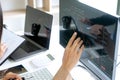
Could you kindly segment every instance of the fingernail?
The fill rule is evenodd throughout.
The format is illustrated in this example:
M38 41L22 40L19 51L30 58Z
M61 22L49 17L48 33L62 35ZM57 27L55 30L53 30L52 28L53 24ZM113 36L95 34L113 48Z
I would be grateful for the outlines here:
M74 32L74 35L77 35L77 32Z

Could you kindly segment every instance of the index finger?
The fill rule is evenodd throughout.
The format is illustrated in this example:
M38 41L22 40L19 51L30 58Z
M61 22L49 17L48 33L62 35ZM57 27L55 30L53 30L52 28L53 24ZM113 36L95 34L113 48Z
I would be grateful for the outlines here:
M74 33L70 39L66 47L70 47L73 43L73 42L75 39L77 35L77 32L74 32Z

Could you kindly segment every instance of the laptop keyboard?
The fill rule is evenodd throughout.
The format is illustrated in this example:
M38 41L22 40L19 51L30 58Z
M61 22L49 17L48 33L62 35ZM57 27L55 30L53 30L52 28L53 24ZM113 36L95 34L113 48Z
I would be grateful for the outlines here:
M25 80L52 80L53 76L51 74L48 70L47 68L43 68L43 69L38 70L34 72L29 73L29 72L21 74L19 74L23 77L24 77Z
M22 49L28 53L38 50L42 49L40 48L28 41L24 41L20 46Z

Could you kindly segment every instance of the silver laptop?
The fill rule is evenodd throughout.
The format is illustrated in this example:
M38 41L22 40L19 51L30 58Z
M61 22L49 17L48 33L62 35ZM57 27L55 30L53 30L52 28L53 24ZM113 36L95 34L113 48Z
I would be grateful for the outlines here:
M119 22L120 22L118 17L114 15L111 15L87 5L80 2L80 0L69 0L69 2L66 0L60 0L60 38L60 43L64 48L72 35L75 31L78 33L78 37L82 37L80 38L84 41L85 49L80 60L86 67L86 68L94 74L98 79L99 80L115 80L116 64L116 59L118 52L118 35L120 30L119 27ZM99 35L94 35L98 32L91 32L92 26L94 26L97 25L94 30L96 30L99 26L103 26L102 30L98 29L99 33ZM92 41L92 45L91 43Z
M24 35L21 37L25 38L25 40L20 46L10 57L11 59L15 60L19 60L19 59L27 57L31 55L36 54L39 52L44 51L49 49L50 37L51 33L52 25L53 16L52 15L37 9L33 8L29 6L27 6L26 9L26 15L25 22Z

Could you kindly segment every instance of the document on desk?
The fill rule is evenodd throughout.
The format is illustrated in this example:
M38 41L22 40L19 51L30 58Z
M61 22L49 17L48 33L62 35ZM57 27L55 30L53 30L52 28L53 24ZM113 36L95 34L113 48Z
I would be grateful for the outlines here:
M2 43L5 43L7 45L7 49L3 56L0 60L0 65L10 56L15 49L19 47L19 46L25 39L8 30L7 29L3 29L2 38Z
M48 55L42 55L38 57L36 57L30 61L30 65L31 63L34 67L38 68L42 68L48 65L55 59L51 54L46 54Z

